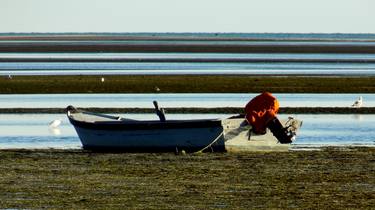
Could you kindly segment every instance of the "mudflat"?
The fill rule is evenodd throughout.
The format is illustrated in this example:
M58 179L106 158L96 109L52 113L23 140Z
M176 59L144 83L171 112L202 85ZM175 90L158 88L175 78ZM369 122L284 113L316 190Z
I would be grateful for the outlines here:
M177 155L170 153L96 153L80 150L0 150L0 204L1 208L32 209L40 208L57 209L64 208L85 209L214 209L295 208L311 209L375 208L375 148L327 148L320 151L261 152L241 153L210 153Z
M6 94L63 93L257 93L267 91L274 93L375 93L375 77L356 77L298 76L262 76L240 75L233 76L227 75L156 75L152 76L132 75L121 75L105 76L105 82L101 82L102 76L13 76L10 80L7 76L0 77L0 94Z

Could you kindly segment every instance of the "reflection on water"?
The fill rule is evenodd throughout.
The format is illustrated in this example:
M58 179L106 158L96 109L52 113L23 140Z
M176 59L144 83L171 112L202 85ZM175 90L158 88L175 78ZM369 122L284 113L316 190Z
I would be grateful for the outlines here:
M361 121L363 119L363 115L359 114L353 114L352 118L357 121Z
M50 126L49 131L49 133L53 135L53 136L57 136L61 135L61 129L59 128L51 128Z
M375 115L361 115L355 114L357 115L297 115L296 117L303 119L303 128L302 128L297 141L296 144L301 145L371 145L375 145Z
M367 75L375 75L374 54L324 53L209 53L68 53L1 53L0 57L3 61L0 67L0 75L80 75L84 74L97 75L109 74L124 75L157 75L174 74L178 75L187 74L219 74L284 75ZM365 46L374 45L372 42L354 42L359 46ZM284 45L288 43L284 42L274 42L272 46L280 44ZM354 43L342 42L338 45L353 45ZM291 45L300 46L302 42L289 43ZM310 45L318 44L318 42L304 43ZM332 42L328 45L333 45L338 44L338 42Z
M0 148L80 148L81 144L77 135L74 129L63 114L0 114ZM300 147L336 145L358 145L375 146L375 115L310 115L302 114L293 116L303 121L303 126L299 133L297 140L292 146L296 148ZM188 119L211 118L226 118L232 115L224 114L168 114L167 119ZM153 114L119 114L122 116L139 120L146 119L158 120L157 116ZM62 123L56 128L50 128L48 123L53 120L62 118ZM287 118L287 115L280 115L280 118Z
M45 114L0 114L0 148L80 148L81 146L78 138L73 128L68 121L65 115ZM50 127L49 124L52 120L62 118L62 124L55 128Z
M362 76L375 75L375 64L362 62L354 63L336 62L338 63L310 63L302 62L300 63L290 62L240 63L242 62L235 63L231 62L225 63L218 62L206 63L199 62L191 63L187 62L183 63L173 62L166 63L144 62L130 62L118 63L108 62L104 63L82 62L48 63L26 62L19 62L13 63L2 62L0 69L0 75L5 75L9 74L16 75L171 75L183 75L190 74L194 75L199 74L218 75L222 74L239 75L328 75L345 76L349 75Z
M77 107L126 107L153 108L152 101L157 100L161 106L166 107L244 107L249 100L258 94L241 94L237 93L221 94L202 94L198 94L16 94L8 95L0 94L0 108L64 108L69 105L73 105ZM359 96L363 96L363 106L368 107L375 107L375 94L274 94L280 102L280 107L350 107Z

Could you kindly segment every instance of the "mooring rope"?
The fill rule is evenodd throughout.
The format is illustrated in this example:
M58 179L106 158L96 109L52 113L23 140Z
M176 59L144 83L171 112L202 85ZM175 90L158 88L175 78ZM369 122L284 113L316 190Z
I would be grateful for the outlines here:
M196 152L193 153L201 153L205 150L210 147L219 140L221 136L224 136L224 131L222 131L213 141L203 148L201 149Z

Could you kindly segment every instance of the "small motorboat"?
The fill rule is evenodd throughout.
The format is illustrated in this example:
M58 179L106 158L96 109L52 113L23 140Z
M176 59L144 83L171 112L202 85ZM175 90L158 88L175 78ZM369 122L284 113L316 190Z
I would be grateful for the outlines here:
M295 138L297 131L301 126L302 122L294 118L278 121L280 128L275 129L275 126L270 126L262 133L255 132L252 125L249 124L245 117L241 115L225 119L174 120L167 120L163 110L159 108L157 102L154 101L155 110L160 120L137 120L104 114L94 113L77 109L71 105L67 107L67 115L69 120L74 127L82 143L84 149L97 150L136 152L153 152L184 151L188 152L209 151L221 152L228 151L271 150L283 150L288 149L290 144Z
M71 123L74 127L82 143L84 149L95 150L117 150L133 152L157 152L183 150L190 152L201 150L206 147L210 147L216 151L224 151L223 127L220 119L184 120L166 120L162 118L159 120L136 120L109 115L80 111L72 106L67 106L67 115Z

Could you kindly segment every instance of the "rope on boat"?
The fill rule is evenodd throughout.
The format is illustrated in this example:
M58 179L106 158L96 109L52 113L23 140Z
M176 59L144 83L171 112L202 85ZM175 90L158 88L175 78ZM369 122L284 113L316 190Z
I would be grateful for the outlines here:
M219 140L221 136L224 136L224 131L222 131L213 141L203 148L201 149L196 152L193 153L201 153L205 150L210 147Z

